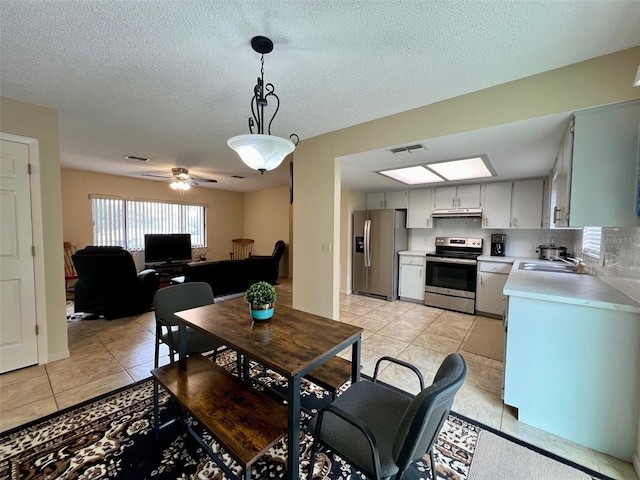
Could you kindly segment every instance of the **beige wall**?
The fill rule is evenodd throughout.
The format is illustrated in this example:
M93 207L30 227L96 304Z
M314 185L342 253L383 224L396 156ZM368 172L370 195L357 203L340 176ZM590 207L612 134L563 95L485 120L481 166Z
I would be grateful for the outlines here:
M336 158L349 154L403 144L525 119L637 98L639 89L632 87L640 56L640 47L630 49L430 105L301 141L296 150L296 168L294 172L294 192L305 192L305 196L297 195L294 204L294 241L297 246L293 256L295 280L293 302L295 308L332 318L338 318L340 218L339 163ZM322 253L319 242L332 240L334 247L332 254Z
M35 239L35 244L42 244L42 253L36 249L36 262L42 262L43 268L42 291L36 291L37 298L44 300L44 306L38 305L38 322L47 339L46 346L46 359L41 358L41 362L64 357L68 355L66 322L62 225L58 115L57 111L48 108L0 97L0 132L37 139L39 143L40 172L34 173L40 177L40 208L43 221L40 229L34 230L34 235L41 235L42 239ZM35 281L37 290L39 282Z
M353 237L353 228L352 215L354 211L366 209L366 195L362 192L353 191L346 189L342 189L340 200L340 250L340 291L349 295L352 291L352 277L351 273L353 246L352 235Z
M68 169L62 169L62 196L64 241L75 241L82 247L93 244L91 203L88 194L98 194L113 195L131 198L190 202L207 204L207 233L208 251L207 256L208 260L228 259L231 248L231 239L244 236L244 197L242 193L225 191L200 187L194 187L182 195L169 187L167 183Z
M244 197L244 237L256 239L253 252L257 255L268 255L272 253L276 241L282 240L289 245L289 222L289 187L278 188L246 193ZM280 276L288 276L289 265L288 258L289 249L287 248L280 267Z

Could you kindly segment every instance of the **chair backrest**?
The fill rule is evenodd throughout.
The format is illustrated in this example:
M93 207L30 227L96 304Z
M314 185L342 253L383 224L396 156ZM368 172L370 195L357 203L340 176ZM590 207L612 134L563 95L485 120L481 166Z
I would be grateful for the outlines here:
M272 256L273 256L275 261L278 262L280 261L284 253L286 245L284 241L283 240L279 240L275 243L274 250Z
M236 260L248 258L252 253L254 241L253 239L243 238L239 238L235 239L232 239L232 246L231 259Z
M209 284L204 282L190 282L181 284L170 286L161 289L156 292L153 300L156 320L166 326L177 325L180 323L180 319L173 314L176 312L205 305L214 304L214 296L211 288Z
M114 285L118 285L122 289L128 289L132 283L137 282L137 270L132 255L126 250L118 246L88 246L83 249L79 250L72 256L72 260L79 277L79 281L85 285L100 288L105 286L112 289Z
M463 384L467 376L467 367L463 357L458 353L454 353L447 356L442 363L431 385L420 392L406 409L396 433L393 446L393 457L395 462L403 472L412 461L421 457L431 448L449 414L455 395Z
M72 255L76 254L77 248L77 242L63 242L64 252L64 258L65 280L74 279L78 277L75 267L72 260Z

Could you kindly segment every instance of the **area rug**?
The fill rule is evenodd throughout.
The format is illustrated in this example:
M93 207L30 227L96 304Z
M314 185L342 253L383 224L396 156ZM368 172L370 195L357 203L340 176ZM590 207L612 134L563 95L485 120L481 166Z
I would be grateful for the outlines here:
M504 361L504 328L500 320L493 319L482 317L476 317L476 320L469 334L461 346L462 350L499 361Z
M0 479L38 479L159 479L200 480L225 478L217 466L185 431L182 425L174 423L161 430L159 439L155 439L153 429L153 381L145 380L31 423L0 434ZM481 452L484 431L503 435L462 416L452 413L443 427L435 449L438 479L457 480L469 479L474 466L476 452ZM282 441L253 465L252 479L285 479L286 465L286 443ZM331 451L323 450L314 468L314 478L324 480L365 478ZM303 385L303 403L312 413L329 400L328 394L310 383ZM302 414L300 478L306 478L311 438L305 429L311 416ZM430 478L427 456L422 460L414 462L402 480L418 480ZM205 440L235 473L241 470L217 444L191 419L190 424L203 435ZM160 388L161 421L172 418L174 405ZM282 388L279 375L263 371L263 380ZM235 364L234 357L221 355L217 360L232 372ZM586 478L607 479L601 475L571 463L569 470L580 469L586 473ZM506 439L506 443L517 452L528 449L526 445ZM541 455L545 462L558 463L557 459ZM506 478L527 479L522 476L508 474ZM479 475L473 479L496 478Z
M468 480L506 480L519 479L542 480L554 479L571 480L590 480L590 475L560 462L550 462L548 458L530 449L522 448L519 445L485 430L480 432L471 467L469 473Z

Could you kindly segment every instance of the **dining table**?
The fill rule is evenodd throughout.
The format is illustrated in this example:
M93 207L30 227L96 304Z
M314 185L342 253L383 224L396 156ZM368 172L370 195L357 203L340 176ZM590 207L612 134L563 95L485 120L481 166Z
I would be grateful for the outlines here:
M175 313L184 323L180 328L191 327L217 340L244 357L244 373L238 372L248 382L248 365L251 360L280 374L287 380L286 396L287 406L287 479L299 480L300 454L301 382L304 376L351 346L351 382L360 381L360 365L362 328L282 305L276 305L273 317L266 322L253 322L249 306L242 297L220 302ZM179 350L183 358L186 346L182 341ZM181 340L187 335L180 335Z

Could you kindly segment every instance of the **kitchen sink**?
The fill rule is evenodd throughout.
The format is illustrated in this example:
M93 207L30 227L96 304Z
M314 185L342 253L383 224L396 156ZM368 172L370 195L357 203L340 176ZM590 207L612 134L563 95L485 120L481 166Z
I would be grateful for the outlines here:
M549 272L568 273L578 273L577 266L564 263L540 263L524 262L520 262L519 267L520 270L535 271Z

